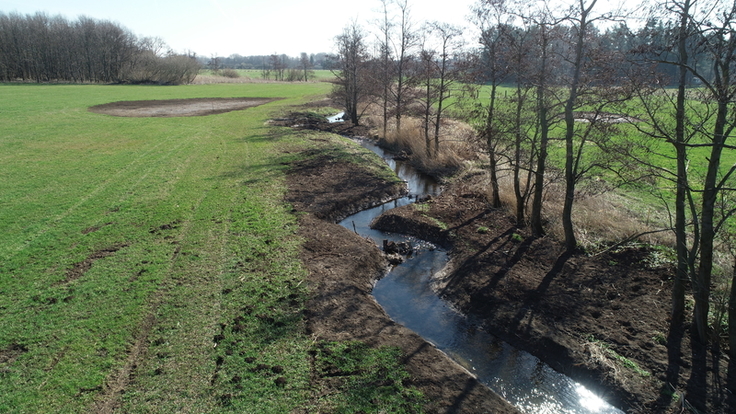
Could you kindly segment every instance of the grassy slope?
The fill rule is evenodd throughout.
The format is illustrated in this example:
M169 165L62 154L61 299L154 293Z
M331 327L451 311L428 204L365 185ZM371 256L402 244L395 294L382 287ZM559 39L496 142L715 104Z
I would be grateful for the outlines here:
M291 85L245 84L172 87L0 85L0 184L0 412L83 412L109 403L117 386L127 388L122 400L125 412L288 412L308 399L308 349L314 344L302 334L301 306L305 291L301 283L304 272L296 256L295 220L282 203L285 156L275 149L278 145L305 144L285 128L279 137L273 137L264 122L279 106L301 102L305 96L327 92L326 84ZM291 98L244 111L204 117L178 118L120 118L86 112L88 106L121 100L232 96L287 97Z

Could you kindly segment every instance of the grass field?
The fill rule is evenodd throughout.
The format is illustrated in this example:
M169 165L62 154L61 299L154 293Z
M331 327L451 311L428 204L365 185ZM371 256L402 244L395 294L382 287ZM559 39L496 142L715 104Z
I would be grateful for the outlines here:
M215 412L282 413L309 403L310 350L316 346L303 332L302 310L306 291L302 282L306 272L297 258L299 244L294 217L282 202L286 156L278 148L307 145L308 140L285 127L276 136L265 122L274 112L328 92L328 83L204 85L172 87L65 85L0 85L0 309L0 413L103 412L120 403L124 412ZM89 106L122 100L244 96L286 98L243 111L200 117L178 118L121 118L87 112ZM365 365L392 352L364 350Z

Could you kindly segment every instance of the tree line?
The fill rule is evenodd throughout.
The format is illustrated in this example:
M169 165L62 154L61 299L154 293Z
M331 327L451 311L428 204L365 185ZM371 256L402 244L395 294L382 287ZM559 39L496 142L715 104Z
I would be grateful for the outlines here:
M272 69L279 65L283 65L288 68L297 68L303 66L305 59L314 70L324 69L328 69L327 63L328 53L307 54L303 53L296 57L275 53L270 55L250 55L246 56L235 54L225 57L212 57L208 59L200 57L201 62L209 67L215 66L221 69L238 69L255 70Z
M136 83L178 84L191 82L201 66L194 55L173 53L159 38L140 38L116 23L82 16L73 22L59 15L51 17L43 13L24 15L16 13L5 14L0 12L0 81L73 82Z
M543 214L552 174L559 177L564 193L561 219L567 256L579 250L573 208L580 195L624 186L643 188L662 200L662 208L669 212L670 224L661 229L675 235L676 270L673 278L671 319L667 345L670 356L666 382L678 385L681 342L688 328L696 357L688 384L688 401L701 410L707 409L707 352L725 343L731 355L727 385L731 408L736 406L736 251L733 247L736 231L733 221L736 166L724 161L724 156L736 149L733 143L736 115L736 0L653 0L640 28L628 27L629 17L618 11L601 10L598 0L572 0L563 7L553 7L560 2L544 1L531 5L504 0L478 0L473 8L471 22L479 34L478 43L470 48L460 42L462 28L436 22L415 24L407 0L381 0L378 20L369 31L354 20L336 38L334 96L344 103L347 119L358 125L369 106L377 109L382 137L386 137L389 123L397 135L402 133L402 116L422 118L426 157L437 156L443 141L439 129L449 105L476 128L487 161L493 207L500 207L499 171L511 174L517 226L529 228L535 237L545 236L548 224ZM714 272L731 279L726 304L714 310L712 293ZM716 264L716 255L731 257L731 263ZM692 312L687 312L686 297L692 297Z

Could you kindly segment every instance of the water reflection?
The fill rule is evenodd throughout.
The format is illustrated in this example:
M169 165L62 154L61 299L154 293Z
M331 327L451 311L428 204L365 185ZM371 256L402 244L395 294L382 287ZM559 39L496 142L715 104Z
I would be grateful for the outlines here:
M343 122L344 120L343 118L345 114L344 112L341 112L337 114L329 117L327 117L328 122L331 123L339 122Z
M372 238L380 246L384 239L396 241L408 240L420 247L410 259L392 269L390 273L376 284L373 294L377 301L393 320L411 329L446 353L485 384L523 412L528 413L578 414L591 413L609 414L623 412L611 406L581 385L555 371L532 355L514 348L480 328L480 322L456 312L434 293L430 286L431 278L446 265L448 258L447 252L428 243L400 235L380 232L369 228L371 220L386 210L411 203L416 197L439 194L440 187L434 180L417 172L407 164L394 160L379 148L371 143L363 141L362 145L384 158L398 175L408 183L410 196L358 213L339 223L350 230L356 229L359 234Z

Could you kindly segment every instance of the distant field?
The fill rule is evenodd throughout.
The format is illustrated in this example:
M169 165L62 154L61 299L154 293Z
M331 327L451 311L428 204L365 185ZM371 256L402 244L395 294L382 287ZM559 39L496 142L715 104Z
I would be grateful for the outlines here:
M329 91L327 83L204 85L174 87L47 85L0 85L0 252L0 413L104 412L120 400L125 412L217 412L284 413L303 405L309 396L309 349L315 343L303 333L304 270L297 258L299 243L294 216L283 203L285 165L291 159L278 148L308 145L308 133L281 128L278 135L264 122L272 115ZM241 111L203 117L173 118L122 118L87 112L89 106L122 100L175 99L199 97L278 97L286 99Z
M243 78L247 78L257 80L263 79L262 71L257 69L237 69L236 72ZM329 80L335 78L335 76L332 71L328 70L313 70L312 72L313 78L309 79L312 81L322 81ZM212 76L213 74L211 70L206 69L200 71L200 75L205 76Z

